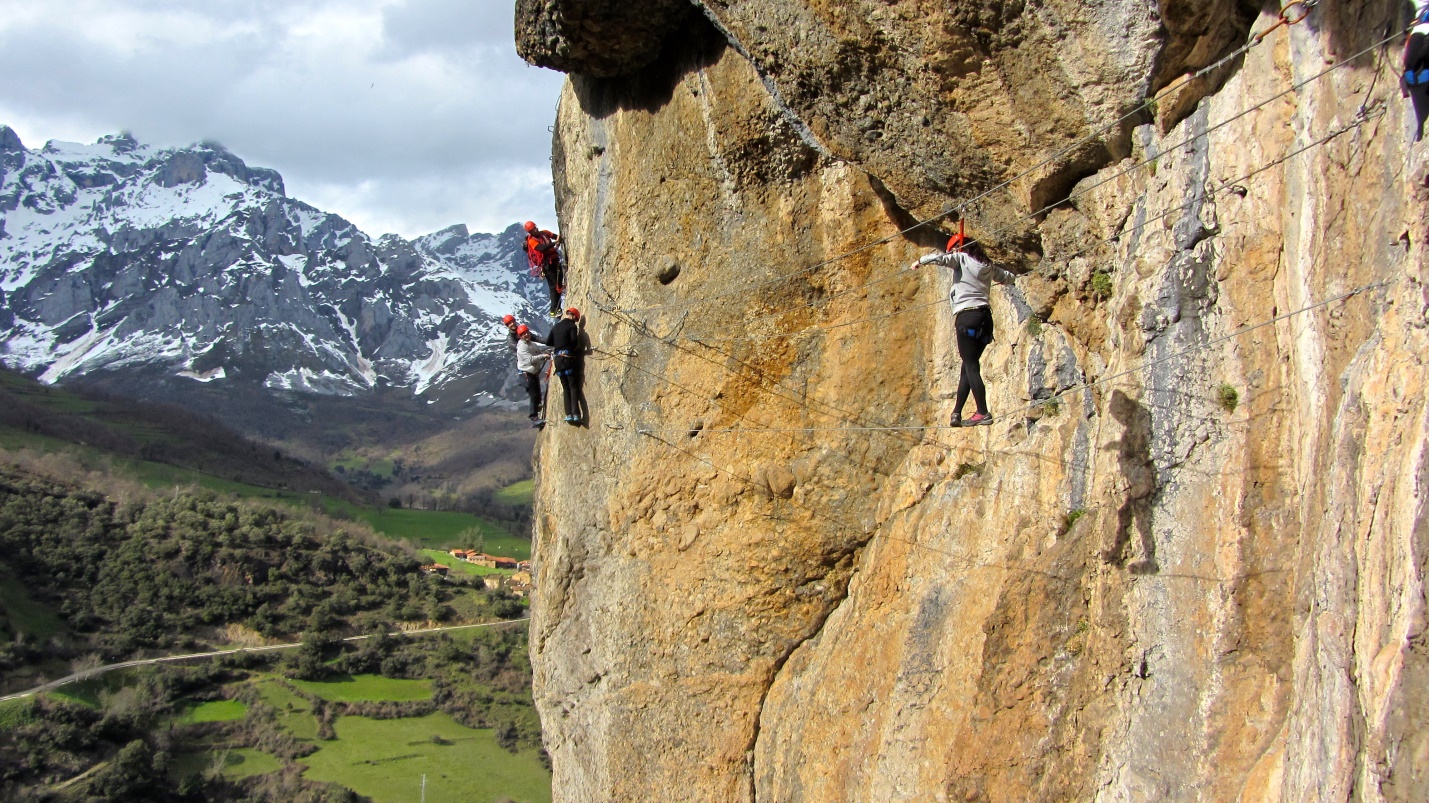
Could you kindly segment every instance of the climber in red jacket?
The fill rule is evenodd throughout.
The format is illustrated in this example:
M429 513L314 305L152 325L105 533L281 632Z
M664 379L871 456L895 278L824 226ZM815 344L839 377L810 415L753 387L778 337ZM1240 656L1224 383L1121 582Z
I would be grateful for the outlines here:
M533 221L527 221L524 225L527 236L523 246L527 256L532 275L539 275L545 278L550 295L550 316L558 319L561 314L561 296L564 292L565 270L558 247L561 242L560 235L539 229Z

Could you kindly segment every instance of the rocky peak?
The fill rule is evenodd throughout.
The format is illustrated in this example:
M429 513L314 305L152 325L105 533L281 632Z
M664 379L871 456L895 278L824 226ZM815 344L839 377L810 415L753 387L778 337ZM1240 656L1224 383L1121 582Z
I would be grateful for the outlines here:
M0 125L0 156L23 153L25 149L23 144L18 134L14 129L7 125Z

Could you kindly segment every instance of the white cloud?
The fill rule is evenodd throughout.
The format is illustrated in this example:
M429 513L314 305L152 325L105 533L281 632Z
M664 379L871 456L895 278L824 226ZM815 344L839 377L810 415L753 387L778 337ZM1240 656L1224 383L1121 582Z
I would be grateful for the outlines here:
M390 229L409 237L463 221L476 230L496 230L517 219L554 217L549 174L550 132L562 76L525 65L513 52L511 0L252 0L243 3L190 0L46 0L0 0L0 123L12 124L31 148L50 138L86 141L124 129L155 145L179 145L215 139L252 164L282 171L291 194L348 218L375 235Z

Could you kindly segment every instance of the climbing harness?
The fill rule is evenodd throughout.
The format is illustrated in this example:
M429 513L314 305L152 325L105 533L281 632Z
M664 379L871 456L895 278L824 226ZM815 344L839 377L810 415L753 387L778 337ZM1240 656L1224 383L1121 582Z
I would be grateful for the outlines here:
M554 352L554 356L567 361L566 365L574 365L573 356L571 350L562 349ZM570 376L574 374L576 369L573 367L560 370L556 370L555 373L557 376L564 377Z

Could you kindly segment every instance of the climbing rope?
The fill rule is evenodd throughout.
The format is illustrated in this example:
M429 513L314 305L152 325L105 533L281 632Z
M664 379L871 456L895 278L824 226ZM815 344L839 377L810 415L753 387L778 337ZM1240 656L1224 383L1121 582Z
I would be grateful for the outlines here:
M1185 202L1109 236L1093 239L1082 249L1058 260L1067 261L1084 256L1100 245L1116 242L1170 216L1204 202L1217 195L1237 190L1240 184L1282 164L1297 156L1321 146L1384 115L1385 109L1367 111L1363 110L1353 121L1244 175L1228 180L1212 190L1204 190ZM690 341L702 343L755 341L786 338L835 330L868 322L884 320L946 303L946 298L905 308L894 312L846 321L826 326L807 327L757 335L727 336L684 336ZM869 283L864 287L907 276L907 272L901 271L897 274ZM766 316L757 316L746 320L752 321L783 314L793 310L783 310Z
M1348 291L1266 320L1211 339L1203 343L1183 349L1093 381L1071 386L1053 394L1046 399L1036 401L1001 415L1005 417L1014 417L1019 414L1034 411L1075 392L1089 390L1126 376L1212 347L1218 344L1297 316L1390 284L1391 279L1360 286ZM904 426L856 426L777 428L704 428L697 431L702 434L730 434L763 432L778 433L845 432L897 432L941 430L960 428L950 425L908 425ZM671 433L690 433L691 427L662 429L637 427L636 432L640 434Z
M1072 193L1068 197L1017 218L1015 222L1034 218L1086 194L1133 171L1154 163L1165 153L1194 142L1317 81L1401 36L1411 28L1406 28L1373 44L1272 96L1198 133L1169 146L1161 148L1156 155L1146 157ZM646 307L621 307L601 305L602 310L629 313L688 307L723 300L748 293L761 287L792 280L825 266L888 242L951 213L947 212L848 252L843 253L800 271L746 287L707 297ZM820 305L829 301L900 277L902 272L867 282L861 285L831 294L815 301L748 318L747 322L785 314ZM980 242L1010 229L1010 223L969 242ZM989 194L984 193L951 211L957 211ZM1201 72L1213 69L1218 65L1212 65ZM989 193L1018 178L1015 177Z
M1135 162L1071 193L1064 199L1023 216L1016 220L1030 219L1083 196L1138 169L1157 162L1163 154L1190 144L1302 88L1370 50L1367 49L1296 85L1192 136L1159 150L1157 154ZM810 302L744 318L746 324L819 306L835 299L854 294L871 287L901 278L905 274L901 271L871 280L860 285L832 293ZM982 236L968 241L968 245L981 242L1011 229L1014 224L1008 224Z

